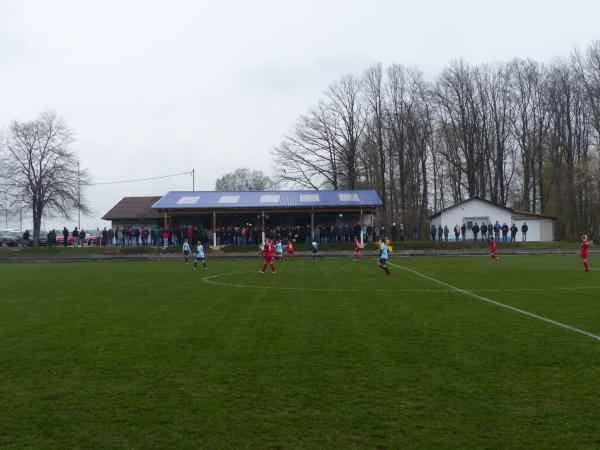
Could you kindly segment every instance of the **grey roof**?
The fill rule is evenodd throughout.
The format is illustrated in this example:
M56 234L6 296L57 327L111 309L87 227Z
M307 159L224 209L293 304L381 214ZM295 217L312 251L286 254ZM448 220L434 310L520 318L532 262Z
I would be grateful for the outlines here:
M499 205L489 200L476 196L475 196L456 204L439 211L428 217L429 221L430 220L440 215L444 212L449 210L455 207L463 204L472 200L479 200L485 202L494 206L500 208L507 210L511 212L513 211L512 209L501 205Z
M381 200L375 190L298 190L294 191L175 191L169 192L154 204L151 208L158 209L254 209L311 208L346 207L359 208L376 207L382 204Z
M124 197L109 211L101 218L104 220L125 220L160 219L161 217L160 213L156 210L152 209L152 205L162 198L159 196L148 196L146 197Z

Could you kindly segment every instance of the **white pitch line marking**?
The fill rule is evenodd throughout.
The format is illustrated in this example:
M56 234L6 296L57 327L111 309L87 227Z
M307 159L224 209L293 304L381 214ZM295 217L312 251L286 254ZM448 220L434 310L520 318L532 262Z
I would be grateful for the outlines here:
M446 287L455 291L477 299L494 305L539 320L571 331L580 334L587 336L600 342L600 336L594 334L589 332L555 320L518 308L484 297L473 292L452 285L424 274L409 268L391 263L388 262L389 265L396 267L414 274L435 283Z
M257 289L290 290L313 291L336 292L388 292L406 293L449 292L455 292L456 288L442 289L368 289L346 288L318 288L300 287L278 286L264 286L240 284L221 281L215 281L214 278L242 274L257 273L253 271L245 271L241 272L235 272L219 274L203 277L202 281L211 284L230 287ZM512 292L533 291L576 290L582 290L599 289L600 285L596 286L561 287L551 288L517 288L495 289L475 289L470 292ZM394 265L392 263L387 264Z

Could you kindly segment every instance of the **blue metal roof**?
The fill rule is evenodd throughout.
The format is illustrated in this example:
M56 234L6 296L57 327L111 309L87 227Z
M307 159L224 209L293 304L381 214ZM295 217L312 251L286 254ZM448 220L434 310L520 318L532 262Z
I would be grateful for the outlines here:
M344 207L373 207L382 205L381 200L375 190L301 190L297 191L170 191L154 204L151 208L158 209L256 209L305 208Z

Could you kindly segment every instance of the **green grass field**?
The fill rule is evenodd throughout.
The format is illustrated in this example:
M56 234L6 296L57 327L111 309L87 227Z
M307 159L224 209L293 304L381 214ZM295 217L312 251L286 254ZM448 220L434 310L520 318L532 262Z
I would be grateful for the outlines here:
M0 448L357 448L600 448L600 337L600 269L585 273L577 256L507 256L493 264L485 257L392 258L392 276L385 277L373 258L354 263L349 259L299 259L278 266L278 274L259 274L260 259L208 260L209 271L196 271L181 262L16 263L0 265ZM542 319L548 318L572 329Z

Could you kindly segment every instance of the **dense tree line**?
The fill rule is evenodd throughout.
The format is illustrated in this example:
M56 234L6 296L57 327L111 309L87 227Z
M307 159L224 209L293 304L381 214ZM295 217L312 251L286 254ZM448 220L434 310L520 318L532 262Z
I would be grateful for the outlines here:
M515 59L509 62L473 66L462 60L453 61L432 81L427 81L418 70L396 64L384 69L380 63L369 67L360 78L348 75L331 85L317 105L301 116L274 151L277 176L281 181L311 188L376 188L384 203L381 211L384 222L399 221L410 227L418 223L424 229L429 214L471 197L478 196L518 210L557 215L556 238L570 238L583 231L598 235L600 220L600 40L581 51L546 64L531 60Z

